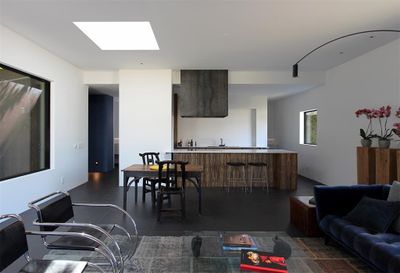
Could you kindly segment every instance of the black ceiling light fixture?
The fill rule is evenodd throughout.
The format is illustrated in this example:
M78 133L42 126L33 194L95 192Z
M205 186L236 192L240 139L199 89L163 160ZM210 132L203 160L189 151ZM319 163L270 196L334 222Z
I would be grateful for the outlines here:
M329 44L338 40L352 36L368 33L383 32L391 32L400 33L400 30L392 29L380 29L376 30L370 30L357 32L345 35L331 40L317 47L309 52L305 55L298 61L293 65L292 70L292 76L295 78L299 77L298 76L298 71L299 63L308 56L319 49ZM376 37L372 35L368 38L373 38Z

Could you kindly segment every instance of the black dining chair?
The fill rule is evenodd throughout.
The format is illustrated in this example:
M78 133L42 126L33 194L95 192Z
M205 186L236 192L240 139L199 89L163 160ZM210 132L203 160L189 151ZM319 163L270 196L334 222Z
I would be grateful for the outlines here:
M151 198L152 204L155 204L156 200L156 195L157 177L145 177L143 178L142 191L142 202L145 202L146 196L147 193L151 193ZM139 153L139 155L142 159L144 165L156 165L159 160L159 154L161 153L155 152L147 152L143 153Z
M159 161L158 182L159 188L157 192L157 207L158 209L157 220L160 221L162 212L173 212L180 211L182 220L186 218L185 211L186 213L185 204L185 195L186 173L186 166L189 162L166 160L168 161ZM171 208L171 196L173 196L177 194L180 198L180 208ZM169 205L166 209L164 206L164 200L168 200Z
M22 218L16 214L6 214L0 216L0 221L5 221L0 229L0 272L1 272L12 264L22 256L24 256L27 262L18 272L21 273L82 273L87 267L92 267L99 272L103 272L105 271L98 266L86 261L58 260L54 260L32 259L29 250L26 235L55 236L66 236L95 241L97 240L96 238L87 234L78 233L58 232L26 231ZM113 272L117 272L116 268L114 268Z

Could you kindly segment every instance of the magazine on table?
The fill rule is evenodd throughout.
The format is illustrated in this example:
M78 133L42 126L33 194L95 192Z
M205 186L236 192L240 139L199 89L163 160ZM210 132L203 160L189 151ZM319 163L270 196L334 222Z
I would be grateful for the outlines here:
M241 250L241 256L240 269L246 271L268 272L271 273L288 273L287 266L285 260L285 258L276 256L272 253L259 251L255 250Z
M225 234L223 238L223 246L230 247L250 247L256 245L250 235L246 234Z

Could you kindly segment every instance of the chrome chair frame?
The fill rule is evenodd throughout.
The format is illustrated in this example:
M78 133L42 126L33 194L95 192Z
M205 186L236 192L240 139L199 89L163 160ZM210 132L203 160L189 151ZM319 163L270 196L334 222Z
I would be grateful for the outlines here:
M116 265L116 260L113 260L111 250L100 240L90 235L84 233L70 232L51 232L33 231L25 230L25 235L56 236L73 236L87 239L95 242L102 246L106 250L100 252L110 263L113 273L118 273L118 269ZM17 214L6 214L4 215L0 215L0 220L6 219L10 219L12 218L18 221L23 223L22 217ZM106 273L103 269L97 265L86 261L87 266L95 268L102 273ZM33 261L30 254L29 249L23 254L27 262ZM58 260L53 260L56 261Z
M113 204L77 203L71 203L72 207L105 207L115 209L120 212L127 217L132 224L134 232L135 233L131 234L123 227L114 223L113 226L121 231L127 236L131 244L127 254L123 255L120 247L110 233L105 230L100 226L89 223L76 223L74 217L72 217L72 222L55 223L53 222L39 222L38 219L33 222L34 226L45 227L55 227L53 228L63 227L80 228L78 227L86 228L98 231L108 239L109 239L118 254L112 253L115 260L119 268L119 272L122 273L124 269L124 262L133 256L134 253L137 246L136 244L138 235L137 228L136 224L133 218L124 210L118 206ZM29 203L28 206L36 211L41 219L41 208L36 204L49 198L59 195L63 195L70 196L68 192L57 191L40 198ZM42 239L44 244L48 249L51 245L46 240L46 234L42 234ZM101 242L104 244L104 241ZM118 257L118 262L117 259L117 255Z

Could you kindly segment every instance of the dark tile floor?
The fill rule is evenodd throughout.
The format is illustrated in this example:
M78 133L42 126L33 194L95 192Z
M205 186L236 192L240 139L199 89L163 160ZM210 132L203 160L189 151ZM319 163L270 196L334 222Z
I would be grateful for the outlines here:
M128 193L128 201L127 210L135 219L140 235L178 235L186 231L216 230L237 231L285 231L293 236L303 236L300 232L289 224L289 197L293 195L312 195L315 182L299 176L298 181L298 189L294 191L287 191L271 189L269 193L260 189L254 189L251 194L246 193L239 189L233 190L228 194L220 188L203 188L203 214L199 215L197 211L197 194L194 189L188 188L186 197L187 219L183 222L177 217L164 217L161 223L156 222L156 209L152 206L149 195L144 204L139 191L138 203L134 204L134 191L133 187ZM88 182L70 190L71 196L74 202L107 203L112 203L122 206L123 188L118 186L118 169L108 173L90 173ZM127 220L113 211L102 209L76 209L76 219L84 222L91 219L96 223L106 223L110 222L123 223ZM34 237L29 239L29 247L34 257L38 258L45 254L46 250L42 245L40 238ZM22 215L28 229L36 229L30 224L35 217L33 211L25 211ZM20 263L15 264L3 273L15 272Z

